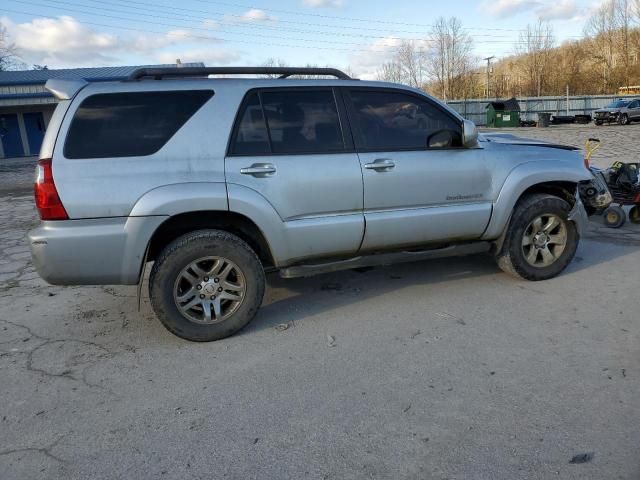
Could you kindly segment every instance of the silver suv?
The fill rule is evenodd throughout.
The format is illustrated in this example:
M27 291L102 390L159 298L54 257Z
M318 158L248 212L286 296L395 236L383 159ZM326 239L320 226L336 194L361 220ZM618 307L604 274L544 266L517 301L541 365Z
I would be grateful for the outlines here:
M491 253L504 271L528 280L544 280L558 275L572 261L586 214L611 202L607 188L589 171L577 149L502 135L479 136L474 125L422 91L395 84L354 80L336 69L224 68L141 69L126 81L106 83L50 80L46 86L60 100L45 137L37 170L35 196L42 223L28 234L34 263L40 275L51 284L141 284L146 264L153 262L149 280L150 300L159 319L172 333L195 342L225 338L249 324L262 302L266 271L277 270L283 277L291 278L350 268L480 252ZM279 78L209 78L209 74L268 74L281 74ZM324 79L288 78L297 75L336 76Z
M602 125L605 121L609 124L616 122L622 125L627 125L634 121L640 121L640 99L620 99L615 101L603 108L594 111L594 121L596 125Z

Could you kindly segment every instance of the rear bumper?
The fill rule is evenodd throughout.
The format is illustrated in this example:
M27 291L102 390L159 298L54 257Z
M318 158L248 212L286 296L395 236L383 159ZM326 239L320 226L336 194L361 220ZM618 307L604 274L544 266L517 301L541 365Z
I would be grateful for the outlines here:
M168 217L162 216L150 217L125 217L98 219L55 221L45 221L28 233L33 263L40 276L49 283L57 285L84 285L137 284L139 277L146 248L154 231Z

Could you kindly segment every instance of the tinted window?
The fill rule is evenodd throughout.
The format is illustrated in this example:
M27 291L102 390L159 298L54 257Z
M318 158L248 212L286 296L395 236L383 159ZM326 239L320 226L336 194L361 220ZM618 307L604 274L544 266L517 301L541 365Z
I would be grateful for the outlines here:
M615 101L611 103L604 108L621 108L627 106L629 102L628 101L620 100L619 101Z
M157 152L212 95L213 91L199 90L198 91L136 92L93 95L85 99L77 110L71 123L65 145L65 156L70 159L85 158L144 156Z
M244 109L241 115L239 124L237 130L234 145L233 143L232 153L240 155L266 154L270 153L270 148L267 130L258 94L253 92L247 99L244 105Z
M378 150L409 149L426 149L429 143L432 148L439 147L461 147L461 126L454 118L436 106L420 98L399 92L364 90L350 92L351 98L355 112L356 120L360 136L360 147L365 149Z
M273 154L288 153L319 153L343 150L344 145L335 101L332 90L320 91L291 91L280 90L262 92L262 103L268 125Z

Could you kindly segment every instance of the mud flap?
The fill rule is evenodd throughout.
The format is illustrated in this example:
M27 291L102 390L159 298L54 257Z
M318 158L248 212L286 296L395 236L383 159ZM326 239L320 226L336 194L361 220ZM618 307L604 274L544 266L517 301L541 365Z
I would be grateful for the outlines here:
M580 195L579 190L576 190L574 206L568 216L568 220L572 221L576 226L579 235L582 236L585 230L588 223L588 216Z
M148 257L150 243L145 250L143 261L140 274L139 281L137 287L137 311L140 312L141 310L141 299L142 289Z

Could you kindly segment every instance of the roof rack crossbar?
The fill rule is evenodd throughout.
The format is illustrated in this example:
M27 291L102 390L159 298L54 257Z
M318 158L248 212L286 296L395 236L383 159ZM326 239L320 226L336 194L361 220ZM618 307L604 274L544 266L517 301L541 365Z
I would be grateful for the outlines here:
M339 79L349 80L353 78L338 69L330 68L312 68L306 67L302 68L292 67L222 67L172 67L170 68L141 68L134 71L127 77L126 81L134 81L149 77L156 79L160 79L166 77L194 77L210 75L221 75L225 74L232 75L267 74L276 75L280 75L280 78L286 78L293 75L306 75L333 76Z

